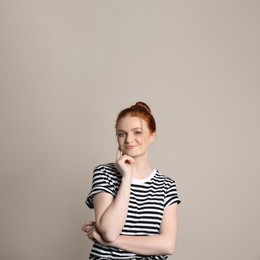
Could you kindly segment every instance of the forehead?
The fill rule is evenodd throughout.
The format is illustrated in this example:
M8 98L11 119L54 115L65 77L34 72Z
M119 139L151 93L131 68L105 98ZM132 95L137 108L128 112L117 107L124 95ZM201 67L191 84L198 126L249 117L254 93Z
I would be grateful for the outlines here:
M140 118L136 117L128 116L126 116L122 118L118 121L117 128L117 130L130 130L136 128L144 129L149 127L147 127L147 122Z

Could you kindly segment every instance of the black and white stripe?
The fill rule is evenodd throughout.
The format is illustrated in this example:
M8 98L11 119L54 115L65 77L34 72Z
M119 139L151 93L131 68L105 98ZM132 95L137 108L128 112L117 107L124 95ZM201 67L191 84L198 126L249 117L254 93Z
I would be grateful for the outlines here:
M174 203L180 203L178 196L175 182L170 178L162 174L158 170L154 170L152 175L148 178L144 180L132 179L130 198L128 208L128 212L125 224L120 235L139 236L146 236L159 234L161 220L163 216L163 212L165 208ZM118 191L121 181L121 176L115 167L113 163L99 165L94 169L93 176L92 188L86 199L86 203L89 208L93 208L93 196L100 192L105 192L109 193L115 197ZM147 259L156 260L167 259L167 256L141 256L122 250L115 248L103 246L97 243L94 243L90 255L90 259L119 259Z

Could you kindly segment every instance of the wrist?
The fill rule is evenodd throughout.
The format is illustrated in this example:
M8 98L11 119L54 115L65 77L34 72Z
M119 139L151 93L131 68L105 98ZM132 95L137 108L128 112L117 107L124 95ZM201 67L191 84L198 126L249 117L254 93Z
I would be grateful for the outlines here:
M122 182L126 182L131 184L132 180L132 175L128 174L124 175L122 177Z
M113 241L108 242L107 241L105 245L108 246L112 247L116 247L120 244L118 244L118 240L120 236L119 234Z

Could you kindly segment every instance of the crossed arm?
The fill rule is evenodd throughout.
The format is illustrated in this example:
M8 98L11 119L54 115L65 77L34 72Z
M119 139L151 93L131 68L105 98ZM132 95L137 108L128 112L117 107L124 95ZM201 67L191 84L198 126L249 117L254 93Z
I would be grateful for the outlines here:
M95 210L95 222L87 222L82 226L82 230L86 232L89 239L99 242L101 244L118 248L124 250L143 255L170 255L174 253L177 236L177 203L172 204L165 209L159 234L150 236L130 236L120 235L120 233L123 228L127 214L129 197L130 195L130 189L131 181L127 179L122 180L117 196L115 198L111 195L107 193L100 193L95 195L93 199Z
M167 208L164 213L164 216L161 225L160 233L158 235L146 236L127 236L119 235L115 240L111 242L105 243L105 245L111 246L142 255L171 255L174 253L176 241L177 229L177 221L176 217L177 213L177 207L176 203ZM106 241L102 241L103 243Z

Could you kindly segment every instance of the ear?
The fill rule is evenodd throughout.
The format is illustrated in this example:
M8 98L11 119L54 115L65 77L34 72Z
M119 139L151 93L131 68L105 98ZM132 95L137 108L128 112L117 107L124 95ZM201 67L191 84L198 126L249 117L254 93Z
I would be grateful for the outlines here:
M151 134L150 139L150 144L154 142L156 137L156 132L155 132Z

